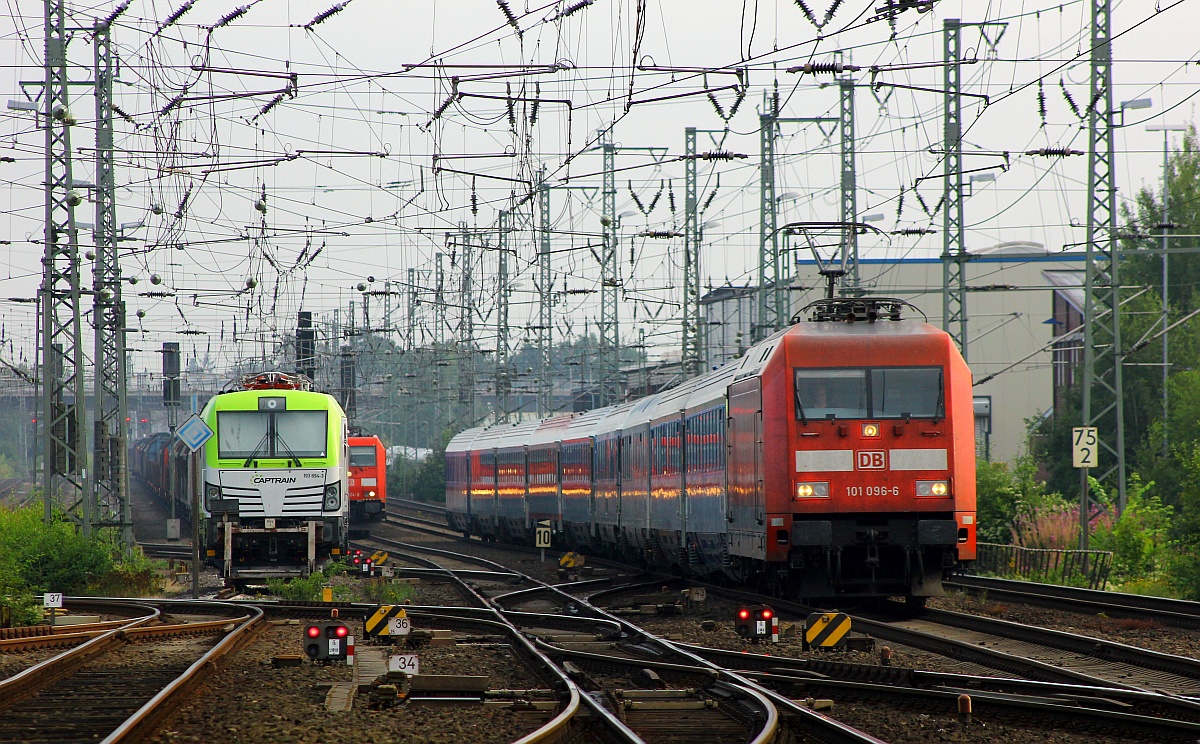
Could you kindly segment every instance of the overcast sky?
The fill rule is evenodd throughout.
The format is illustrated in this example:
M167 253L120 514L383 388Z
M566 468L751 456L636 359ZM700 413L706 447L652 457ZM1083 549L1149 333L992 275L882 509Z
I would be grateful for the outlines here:
M158 30L183 1L133 0L112 31L121 66L117 103L118 221L130 225L122 259L130 318L143 309L134 367L156 369L158 344L172 339L219 360L252 356L293 332L296 309L329 313L357 298L359 282L404 292L410 267L430 302L436 253L445 253L446 282L456 287L460 250L445 235L464 223L494 247L498 211L517 206L512 327L518 344L536 308L534 263L538 236L529 223L529 186L545 168L551 184L557 335L583 333L597 313L599 270L591 246L599 241L601 156L591 149L599 130L611 127L618 146L617 207L621 222L622 336L629 342L642 332L666 355L677 345L681 241L636 237L639 231L682 229L684 127L714 130L698 147L750 156L699 167L705 227L702 272L706 285L753 283L758 251L759 111L777 83L786 118L837 117L835 78L786 73L789 66L837 59L861 66L855 100L859 214L884 230L932 227L937 235L865 240L864 256L934 256L941 250L940 180L941 95L942 73L943 45L943 20L962 18L963 99L968 169L994 167L966 201L969 250L1029 240L1055 250L1084 239L1087 158L1028 158L1023 152L1047 146L1087 150L1085 122L1071 109L1088 106L1089 3L1030 0L937 2L933 11L868 22L880 0L838 2L831 17L822 0L808 0L811 21L794 1L600 0L555 18L578 3L509 3L513 24L494 0L354 0L308 29L331 0L199 0L174 23ZM1146 184L1158 189L1163 135L1146 125L1193 122L1200 74L1200 2L1114 2L1116 102L1151 98L1153 107L1127 111L1116 139L1119 194L1125 200ZM34 305L1 299L34 297L40 280L43 134L28 111L2 111L0 154L17 159L0 167L0 289L1 357L15 361L33 358ZM828 122L782 124L776 186L783 221L838 219L838 137ZM40 2L7 0L0 36L6 99L37 96L43 46ZM89 86L73 86L75 178L92 180L95 109ZM477 269L474 298L483 347L493 346L496 252L488 250ZM91 40L80 30L71 41L72 80L90 80ZM71 26L88 28L116 5L69 5ZM433 336L433 313L422 304L417 340ZM90 202L76 210L79 222L95 221ZM370 322L381 325L381 295L375 295Z

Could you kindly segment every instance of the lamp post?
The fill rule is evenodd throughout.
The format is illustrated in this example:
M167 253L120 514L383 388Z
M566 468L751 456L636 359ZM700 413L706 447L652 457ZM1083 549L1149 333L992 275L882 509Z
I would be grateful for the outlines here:
M1160 224L1162 257L1161 265L1162 269L1161 303L1162 313L1162 400L1163 432L1162 455L1167 456L1169 445L1168 418L1169 408L1168 382L1169 374L1169 351L1168 340L1169 318L1169 288L1168 277L1169 261L1168 246L1169 240L1168 231L1172 227L1169 221L1169 186L1168 182L1169 160L1169 145L1170 131L1187 131L1187 126L1182 124L1158 124L1146 126L1147 131L1163 131L1162 183L1163 187Z

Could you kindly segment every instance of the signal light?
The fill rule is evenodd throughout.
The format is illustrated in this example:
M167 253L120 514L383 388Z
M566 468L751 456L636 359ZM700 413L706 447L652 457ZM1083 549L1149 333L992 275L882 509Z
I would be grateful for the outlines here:
M767 620L771 619L773 616L773 611L769 608L764 608L761 612L762 619Z
M743 620L749 619L750 614L749 609L744 609L739 610L738 617Z
M305 651L309 658L320 662L343 661L347 659L349 648L352 643L349 628L337 619L326 621L316 621L305 628Z

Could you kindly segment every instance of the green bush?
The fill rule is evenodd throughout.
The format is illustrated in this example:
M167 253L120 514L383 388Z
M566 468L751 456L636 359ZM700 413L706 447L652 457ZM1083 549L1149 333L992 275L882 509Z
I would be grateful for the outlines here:
M1119 584L1130 582L1152 582L1150 578L1161 571L1169 560L1168 552L1172 547L1167 533L1175 510L1163 504L1159 497L1148 493L1154 483L1141 484L1139 475L1135 473L1131 478L1127 491L1126 507L1119 517L1094 532L1090 547L1113 552L1112 579Z
M376 578L365 581L362 589L365 601L371 602L381 605L395 605L402 604L411 599L415 593L414 588L409 584L394 584L383 578Z
M322 601L322 589L327 586L329 579L334 576L345 572L345 564L338 562L333 562L323 571L315 571L308 576L289 579L268 579L268 591L282 600L287 601ZM338 601L354 601L354 597L348 589L343 587L334 587L334 599Z
M101 594L127 596L139 596L156 593L162 589L158 572L161 563L148 560L138 550L128 559L123 558L121 547L112 541L111 531L85 538L62 514L54 514L50 524L45 523L41 505L16 508L0 507L0 607L7 608L11 624L35 623L41 618L40 594L46 591L56 591L68 594Z

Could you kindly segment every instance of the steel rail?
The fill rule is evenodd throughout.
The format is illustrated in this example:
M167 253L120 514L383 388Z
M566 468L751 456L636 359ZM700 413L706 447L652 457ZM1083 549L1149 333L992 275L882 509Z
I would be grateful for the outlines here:
M1076 612L1103 613L1111 617L1150 618L1174 626L1192 629L1200 628L1200 602L1167 598L1084 589L997 578L960 575L945 584L947 588L959 589L975 594L984 594L1029 604Z
M9 707L17 701L33 695L73 673L90 659L109 650L122 642L124 631L135 628L158 618L161 614L157 608L145 604L141 609L150 610L147 614L131 619L123 625L100 634L62 653L40 662L12 676L0 681L0 708ZM65 598L66 605L74 604L74 598ZM122 606L131 607L133 603L125 602Z
M1044 681L1126 689L1128 686L1074 670L957 640L855 615L852 619L853 627L859 631L864 631L878 638L902 644L942 656L976 664L1008 673ZM812 607L793 601L766 597L754 593L706 584L710 593L745 602L770 602L773 607L803 618L816 610Z
M741 664L742 674L787 679L793 684L808 683L812 685L854 690L891 689L902 695L905 690L952 691L956 694L1000 696L1007 700L1051 700L1057 704L1110 710L1114 700L1126 705L1154 709L1128 713L1137 717L1126 722L1132 732L1142 725L1141 718L1163 718L1163 713L1168 712L1177 717L1171 720L1190 724L1186 726L1163 725L1174 732L1195 733L1200 725L1200 702L1176 696L1138 690L1055 683L1029 680L925 671L910 669L838 662L827 662L748 653L684 644L680 646L719 663Z
M110 626L105 628L89 628L75 631L0 640L0 652L50 647L71 643L79 642L96 637L111 630L113 622L129 623L127 621L109 621L96 625L105 625ZM190 623L144 626L124 629L125 638L133 638L145 636L180 635L200 633L223 628L238 619L221 620Z
M944 625L982 632L1015 640L1025 641L1101 660L1126 664L1160 671L1195 680L1200 680L1200 660L1150 650L1094 637L1026 625L999 619L942 610L926 610L921 618Z
M779 694L696 656L677 648L673 643L653 635L634 625L566 592L560 588L523 575L526 580L536 584L544 584L551 591L559 594L567 601L582 603L585 609L619 625L629 634L643 637L686 658L690 658L701 665L715 669L724 680L738 686L746 695L753 691L755 699L761 699L771 706L765 709L767 722L755 741L771 741L778 731L779 719L778 711L782 708L801 718L814 729L812 733L826 741L862 744L883 744L880 740L805 707ZM408 547L461 560L468 558L477 563L498 566L495 562L474 556L466 556L441 549L404 544Z
M194 662L180 675L144 704L103 740L100 744L114 744L128 740L135 740L147 736L166 713L166 703L174 700L193 690L209 674L216 670L219 660L241 646L250 636L250 631L258 628L264 615L261 609L256 608L251 615L224 621L223 628L233 622L239 624L215 645ZM216 602L210 604L219 607L234 607L241 610L239 606ZM198 623L194 625L212 626L214 623Z
M553 719L535 731L517 740L514 744L535 744L554 740L562 736L582 706L586 707L604 723L616 735L629 744L645 744L612 714L589 697L583 694L563 670L537 648L504 613L494 606L450 569L442 568L446 575L468 596L473 596L501 623L510 629L516 646L556 677L558 682L567 692L566 704ZM408 549L417 547L382 538L372 538L373 542ZM464 556L448 555L467 563L474 562L504 571L508 570L491 562L464 560ZM444 554L449 551L437 551Z

